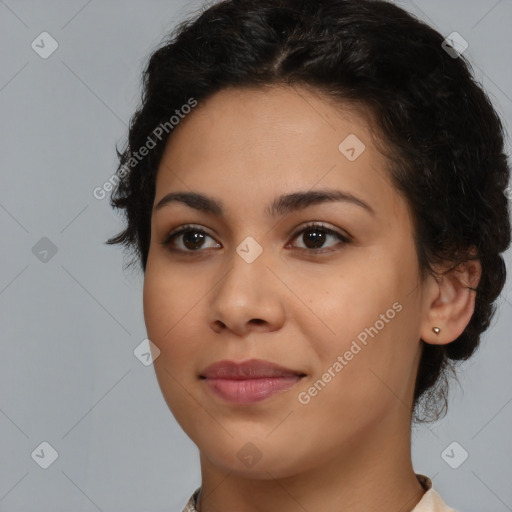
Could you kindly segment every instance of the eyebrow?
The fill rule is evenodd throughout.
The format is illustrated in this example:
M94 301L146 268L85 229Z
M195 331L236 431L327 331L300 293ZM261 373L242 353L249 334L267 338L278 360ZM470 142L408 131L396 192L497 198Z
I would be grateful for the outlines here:
M281 216L291 212L301 210L314 205L327 202L347 202L361 207L373 215L375 215L375 211L369 204L350 193L339 190L327 189L307 191L301 191L279 196L273 200L266 210L267 215L273 217ZM171 192L164 196L154 207L154 211L158 211L165 206L175 202L180 202L194 209L220 217L224 217L225 211L222 202L197 192Z

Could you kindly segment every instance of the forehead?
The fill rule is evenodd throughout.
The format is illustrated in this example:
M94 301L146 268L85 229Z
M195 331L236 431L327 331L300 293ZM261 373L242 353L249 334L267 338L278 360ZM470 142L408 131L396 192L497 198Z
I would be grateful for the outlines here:
M375 134L367 117L354 108L336 103L308 89L288 86L257 89L250 88L230 88L222 90L201 103L182 120L169 139L158 170L155 203L170 191L192 189L205 192L214 191L216 196L223 196L237 208L260 203L262 208L278 193L289 192L293 189L340 188L366 197L369 202L396 201L396 192L391 184L387 170L388 162L376 147Z
M188 115L184 118L173 132L167 144L174 151L178 145L186 145L186 150L195 149L193 157L201 156L204 150L212 150L211 146L249 151L256 146L263 145L268 150L283 150L290 146L297 154L319 144L324 138L324 148L329 145L331 150L337 157L339 138L351 134L364 140L367 146L372 146L375 135L375 124L371 119L370 110L359 105L337 101L315 90L296 85L290 86L279 85L262 87L226 88L214 94L201 103ZM298 148L299 142L307 144ZM330 137L324 137L329 133Z

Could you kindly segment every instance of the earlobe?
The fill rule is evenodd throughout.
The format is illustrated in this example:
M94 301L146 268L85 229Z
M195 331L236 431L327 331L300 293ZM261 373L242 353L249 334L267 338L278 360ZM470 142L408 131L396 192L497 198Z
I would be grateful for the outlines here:
M475 259L466 261L453 268L431 277L427 289L425 306L427 309L421 329L421 339L427 343L434 344L448 344L460 336L470 321L474 311L477 288L481 275L481 262Z

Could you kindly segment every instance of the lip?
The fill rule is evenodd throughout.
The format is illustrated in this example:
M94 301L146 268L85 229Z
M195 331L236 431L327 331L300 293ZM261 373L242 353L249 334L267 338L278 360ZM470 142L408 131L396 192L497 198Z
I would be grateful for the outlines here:
M305 376L304 372L287 368L265 360L253 359L247 361L237 362L225 360L217 362L209 366L200 374L200 378L204 381L210 391L224 400L236 404L251 404L265 399L291 388Z

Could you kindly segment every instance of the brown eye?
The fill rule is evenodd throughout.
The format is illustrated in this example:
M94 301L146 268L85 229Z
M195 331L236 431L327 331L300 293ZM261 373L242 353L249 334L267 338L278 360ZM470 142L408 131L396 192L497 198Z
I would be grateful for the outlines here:
M351 239L347 236L320 224L313 223L303 228L293 236L293 240L300 239L304 244L296 248L313 253L333 252L335 246L340 244L344 245L350 243ZM186 254L201 253L203 249L219 248L221 245L217 243L208 247L204 245L207 239L215 240L203 230L190 224L182 227L178 230L170 233L161 244L168 248L174 252L180 252ZM324 247L330 238L338 241L337 243Z
M324 244L329 240L329 237L337 239L339 243L346 244L350 243L350 239L346 236L322 225L313 223L313 224L308 225L294 235L294 240L298 238L303 241L304 247L299 247L299 249L309 250L313 252L322 252L318 250L323 248ZM329 248L326 252L333 250Z
M303 231L302 236L302 240L308 249L316 249L320 248L325 242L328 236L328 234L325 229L312 228Z
M193 226L185 226L177 231L171 232L161 244L174 251L189 252L197 252L204 247L205 240L210 237L213 241L212 237L202 230ZM215 246L220 247L220 243Z
M205 234L198 231L189 230L182 232L183 239L183 245L188 249L192 250L199 249L204 242Z

